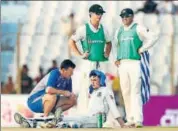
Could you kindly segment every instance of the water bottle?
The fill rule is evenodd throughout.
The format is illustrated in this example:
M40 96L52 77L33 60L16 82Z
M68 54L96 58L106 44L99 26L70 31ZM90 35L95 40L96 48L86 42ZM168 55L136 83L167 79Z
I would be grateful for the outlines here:
M102 116L103 116L101 112L100 111L97 115L97 128L102 128L103 124Z

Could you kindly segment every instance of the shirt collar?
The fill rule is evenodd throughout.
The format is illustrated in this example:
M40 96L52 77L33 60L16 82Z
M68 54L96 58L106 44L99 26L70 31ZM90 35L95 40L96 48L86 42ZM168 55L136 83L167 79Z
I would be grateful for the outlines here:
M127 30L131 28L135 23L136 22L132 22L128 27L124 26L124 30Z
M92 25L90 21L88 23L90 27L90 29L95 30L99 30L101 28L101 24L99 23L98 29L97 29Z

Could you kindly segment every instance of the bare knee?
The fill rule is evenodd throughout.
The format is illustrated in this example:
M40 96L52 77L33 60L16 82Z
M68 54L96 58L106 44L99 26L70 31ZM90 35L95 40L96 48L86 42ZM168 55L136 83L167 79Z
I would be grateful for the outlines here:
M76 98L72 97L70 99L70 105L72 106L76 105L77 101L76 102Z
M43 98L43 103L46 101L48 101L52 103L55 103L57 99L57 96L56 95L46 94L45 94Z

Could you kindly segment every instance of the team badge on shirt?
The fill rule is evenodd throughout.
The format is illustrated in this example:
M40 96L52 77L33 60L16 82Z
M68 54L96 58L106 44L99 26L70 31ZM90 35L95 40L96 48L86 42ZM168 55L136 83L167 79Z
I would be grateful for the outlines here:
M98 92L97 97L101 97L102 93L100 92Z

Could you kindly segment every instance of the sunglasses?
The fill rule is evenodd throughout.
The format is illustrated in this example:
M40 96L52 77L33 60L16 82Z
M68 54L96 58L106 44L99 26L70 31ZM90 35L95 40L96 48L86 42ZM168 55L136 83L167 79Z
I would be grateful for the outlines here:
M103 15L103 13L102 13L97 12L97 13L94 14L98 15Z
M133 16L129 14L124 14L126 15L121 15L121 18L128 18Z

